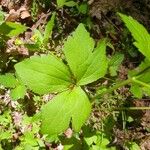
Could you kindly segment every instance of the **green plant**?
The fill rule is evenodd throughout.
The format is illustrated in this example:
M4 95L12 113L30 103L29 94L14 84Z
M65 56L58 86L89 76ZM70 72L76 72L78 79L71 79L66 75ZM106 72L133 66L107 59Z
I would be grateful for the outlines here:
M4 20L4 13L2 12L0 12L0 48L2 49L1 52L4 48L5 49L6 44L5 44L7 40L13 37L17 37L19 35L23 33L27 30L27 27L26 26L19 23L12 22L8 22Z
M0 25L4 22L5 18L5 13L4 12L0 10Z
M16 79L12 73L7 73L9 74L1 75L0 76L0 82L3 86L7 88L11 88L12 89L11 91L11 95L12 99L17 100L15 99L23 98L26 92L26 90L25 86L20 83L22 82L18 82L20 81ZM2 23L0 25L0 38L2 39L1 44L2 45L10 38L15 37L21 34L27 30L27 27L19 23L9 22L2 21ZM7 56L4 56L7 54L3 54L3 50L0 55L0 60L1 62L0 69L3 68L3 64L6 63L7 63ZM1 47L2 50L5 47Z
M84 137L83 139L84 143L83 145L83 149L94 150L100 150L98 149L107 150L116 150L116 148L112 146L108 146L110 142L110 141L107 135L102 131L92 131L92 129L90 127L86 126L84 126L83 129L83 133ZM107 126L109 129L108 125Z
M21 81L14 77L14 74L10 73L4 75L0 75L0 82L5 88L9 88L11 89L10 94L10 95L13 100L17 100L21 98L24 98L24 96L26 93L26 86L25 88L24 84L21 83Z
M7 149L12 149L12 144L11 146L10 142L13 137L13 132L14 134L15 130L11 116L11 112L12 114L11 110L7 110L7 107L5 107L5 111L4 109L3 113L0 114L0 150L5 150L2 148L7 147Z
M31 14L33 21L36 21L39 9L39 4L38 6L37 0L33 0L32 3L31 10Z
M24 131L21 132L23 133L22 136L19 137L20 143L15 149L16 150L22 150L26 149L24 150L28 149L39 150L39 148L45 148L44 142L41 140L38 134L39 130L40 130L39 125L39 123L35 121L33 123L33 121L32 117L29 117L25 115L22 118L22 119L21 123L23 128L24 128ZM32 127L27 127L30 126L31 126L32 124Z
M77 4L77 3L71 0L57 0L57 4L58 8L60 8L64 6L64 5L70 7L76 6Z
M129 17L122 14L119 14L121 18L125 23L127 27L131 33L133 37L135 40L135 42L133 43L138 49L145 57L144 61L134 70L129 72L129 78L133 79L132 80L132 87L131 85L132 90L131 90L133 94L137 97L141 98L143 94L147 94L148 95L150 94L149 91L150 87L149 82L150 84L149 78L150 72L149 67L150 69L150 47L150 35L143 25L142 25L135 20L131 17L129 15Z
M131 91L134 95L136 97L142 97L143 93L144 94L150 95L149 91L150 87L149 82L150 84L149 78L150 72L149 67L150 69L150 53L149 55L150 47L149 49L150 41L150 35L145 28L145 27L132 18L132 17L124 15L119 13L119 15L126 25L135 40L134 44L138 49L145 57L144 61L139 65L136 69L129 71L128 75L128 79L120 83L118 83L112 87L106 90L100 94L95 96L94 99L101 97L101 95L107 93L112 92L116 89L127 84L130 84L131 86ZM148 109L150 108L145 108Z
M134 142L129 142L124 145L128 148L130 149L128 150L140 150L141 148Z
M34 31L34 36L33 34L32 39L34 43L35 44L28 44L28 43L24 45L30 50L33 51L43 51L47 50L47 44L49 43L49 39L51 38L53 27L54 29L54 25L55 17L56 13L54 12L51 17L51 18L48 22L45 27L45 29L44 33L41 33L40 30L36 29Z
M79 5L77 5L77 10L78 8L79 13L86 14L87 14L88 10L88 4L84 2Z
M104 40L100 41L96 48L94 48L95 44L94 40L90 37L88 32L84 28L83 24L80 24L75 31L72 36L70 36L64 44L64 53L67 61L70 68L66 65L54 55L49 55L33 56L29 59L27 59L15 65L16 73L22 82L31 90L36 93L41 94L45 94L51 92L61 92L51 101L42 107L41 113L42 125L41 129L42 133L51 135L60 133L67 129L71 120L72 124L72 128L76 131L78 131L89 115L91 107L88 97L81 87L82 86L97 80L105 75L107 67L107 61L105 51L106 47L106 43Z
M27 29L27 27L23 25L19 24L21 23L7 22L3 22L0 26L0 35L2 36L6 36L10 38L11 37L17 36L22 33L26 31Z
M132 18L122 14L119 14L122 19L132 34L133 38L137 41L134 44L145 57L144 61L141 63L137 69L130 71L129 75L127 80L117 83L113 86L107 88L94 96L89 98L88 93L86 93L84 89L86 85L104 77L107 72L108 67L114 69L114 73L109 70L109 72L112 76L116 75L116 70L117 70L124 57L121 53L115 55L112 60L108 61L106 54L106 47L107 43L104 39L99 41L96 46L94 41L86 30L83 24L79 24L79 25L72 35L68 37L67 41L64 42L64 47L63 51L65 56L65 60L61 60L57 57L52 54L36 56L33 56L23 61L16 64L15 67L16 72L15 74L16 78L15 80L13 76L13 84L10 84L14 86L9 88L14 88L17 86L16 81L34 93L41 95L49 93L53 93L57 94L53 99L46 104L42 106L41 110L38 116L41 121L41 132L50 136L54 136L59 134L63 132L70 126L76 132L80 131L81 127L89 116L91 109L91 104L89 100L94 101L98 99L104 94L110 93L119 88L128 84L132 86L136 86L140 88L140 92L142 90L141 96L144 94L149 94L150 84L149 86L150 62L150 56L149 52L150 36L144 27ZM109 142L105 134L102 136L102 132L92 138L96 146L100 146L106 149ZM140 108L136 107L131 107L127 108L115 108L118 110L124 110L145 109L149 109L149 107L144 107ZM86 139L85 138L85 142L91 147L97 148ZM6 80L0 82L7 87L10 87ZM97 142L98 137L103 137L101 144ZM136 97L138 95L133 92L133 93ZM116 64L117 68L113 68ZM9 83L12 80L8 79ZM119 57L119 61L116 59ZM130 91L136 91L135 89Z

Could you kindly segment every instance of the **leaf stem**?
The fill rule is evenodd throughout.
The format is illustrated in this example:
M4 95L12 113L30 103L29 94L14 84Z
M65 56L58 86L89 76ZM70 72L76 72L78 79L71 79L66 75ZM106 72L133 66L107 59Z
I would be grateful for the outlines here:
M120 111L131 110L135 111L133 110L150 110L150 107L118 107L120 108L117 107L115 108L101 108L101 110L106 111L106 110L109 111L107 110L112 111Z
M113 92L114 90L118 89L118 88L130 83L133 82L132 78L130 78L117 84L111 87L105 91L100 94L95 95L92 99L95 100L93 99L97 99L101 97L102 95Z
M116 108L113 110L150 110L150 107L122 107L120 108Z

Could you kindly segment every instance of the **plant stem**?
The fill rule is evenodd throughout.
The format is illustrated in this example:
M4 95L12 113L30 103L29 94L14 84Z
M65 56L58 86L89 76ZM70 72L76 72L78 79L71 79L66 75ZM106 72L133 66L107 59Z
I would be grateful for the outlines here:
M117 107L115 108L101 108L102 111L120 111L131 110L135 111L133 110L150 110L150 107L118 107L120 108Z
M120 108L116 108L113 110L150 110L150 107L122 107Z
M132 78L130 78L117 84L111 87L105 91L100 94L98 94L92 98L93 100L96 99L100 98L101 96L107 93L111 93L112 92L120 87L121 87L132 82L133 81Z

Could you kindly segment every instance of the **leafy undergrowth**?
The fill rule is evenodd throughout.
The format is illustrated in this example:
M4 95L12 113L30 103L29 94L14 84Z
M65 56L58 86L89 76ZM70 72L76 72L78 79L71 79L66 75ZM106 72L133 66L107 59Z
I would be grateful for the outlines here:
M150 93L150 82L149 78L150 72L150 35L146 28L141 24L130 16L125 15L128 9L131 11L127 4L122 4L117 0L113 0L109 3L101 1L83 1L60 0L52 1L42 0L24 1L14 1L2 0L0 14L0 74L0 145L0 150L44 150L48 149L59 150L117 150L125 149L132 150L149 150L150 146L150 113L149 109L150 103L149 99ZM146 5L145 0L139 4L142 7ZM135 3L134 10L139 3ZM134 4L134 0L128 3ZM140 22L147 25L147 22ZM147 8L144 9L146 14ZM136 10L133 15L137 14ZM123 12L124 14L120 13L115 12Z

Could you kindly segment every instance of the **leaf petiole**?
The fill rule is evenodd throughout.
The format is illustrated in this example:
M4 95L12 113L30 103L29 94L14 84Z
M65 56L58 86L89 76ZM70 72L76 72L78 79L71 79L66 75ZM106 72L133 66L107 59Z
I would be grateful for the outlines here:
M113 92L115 90L123 86L131 83L132 82L133 82L132 78L130 78L128 79L123 81L111 87L105 91L100 94L95 95L92 99L94 100L100 98L102 95Z

